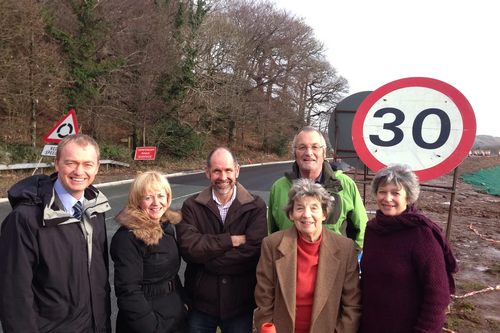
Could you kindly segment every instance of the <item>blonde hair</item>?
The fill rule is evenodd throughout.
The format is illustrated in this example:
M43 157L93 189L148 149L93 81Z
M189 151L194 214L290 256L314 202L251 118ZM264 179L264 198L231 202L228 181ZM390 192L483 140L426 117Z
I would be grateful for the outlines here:
M164 190L167 196L167 200L168 206L170 206L172 198L171 190L170 185L167 179L159 173L154 171L149 171L140 174L137 176L131 186L129 193L127 206L131 209L137 209L140 207L141 197L146 194L152 192L158 192Z

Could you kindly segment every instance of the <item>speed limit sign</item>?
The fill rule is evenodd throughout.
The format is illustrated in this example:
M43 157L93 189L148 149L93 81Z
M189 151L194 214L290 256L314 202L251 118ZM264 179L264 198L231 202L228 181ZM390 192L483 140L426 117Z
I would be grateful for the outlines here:
M391 163L403 163L409 165L421 181L433 179L445 174L460 164L467 155L474 143L476 132L476 121L472 107L463 94L447 83L429 78L416 77L397 80L383 86L368 95L358 109L354 118L352 128L352 136L354 148L361 159L369 168L375 172Z

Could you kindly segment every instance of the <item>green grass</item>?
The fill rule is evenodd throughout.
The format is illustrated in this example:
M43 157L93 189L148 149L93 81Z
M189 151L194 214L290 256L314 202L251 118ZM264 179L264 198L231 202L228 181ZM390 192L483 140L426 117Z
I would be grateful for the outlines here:
M452 316L447 316L446 319L444 327L445 327L450 330L457 331L459 331L463 326L463 320L459 318Z
M461 319L467 320L474 323L478 323L479 324L481 320L480 319L478 315L475 311L475 305L472 303L463 300L459 300L454 303L455 314Z
M500 273L500 264L496 263L492 265L492 267L485 271L488 273L492 275L499 275Z
M464 290L466 290L466 292L469 292L481 290L487 287L486 285L481 284L473 282L467 282L463 283L457 284L457 288Z
M488 323L489 327L492 331L493 332L500 332L500 321L495 320L490 318L486 319L487 323Z

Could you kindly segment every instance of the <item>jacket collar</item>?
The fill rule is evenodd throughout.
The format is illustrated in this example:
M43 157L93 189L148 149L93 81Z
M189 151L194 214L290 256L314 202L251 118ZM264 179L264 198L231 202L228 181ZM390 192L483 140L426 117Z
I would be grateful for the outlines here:
M340 261L336 258L335 254L339 249L333 233L323 226L323 237L320 247L318 267L314 298L313 309L311 320L311 325L318 318L328 299L331 289L334 284L332 280L336 278L337 272L340 267ZM276 261L276 270L278 279L289 314L293 321L295 321L296 295L297 256L297 244L298 232L294 224L291 227L285 230L281 241L277 249L284 256Z
M44 208L44 218L43 222L44 226L49 227L70 223L80 222L80 221L72 217L59 207L57 195L53 185L58 177L58 173L53 173L50 177L50 182L45 183L40 191L40 195ZM83 219L87 215L98 214L103 213L111 209L107 198L98 190L93 185L89 185L84 191L85 203Z
M47 186L51 187L50 177L46 175L35 175L24 179L20 181L11 187L8 191L8 198L12 208L14 209L18 204L36 205L44 202L44 198L47 194L50 197L52 194L50 190L44 190Z
M134 233L136 237L147 245L156 245L163 236L162 223L178 224L181 220L181 213L169 210L167 210L161 219L161 223L151 219L141 210L127 207L118 214L115 219L121 225Z
M227 215L226 220L224 223L224 229L228 226L235 220L239 217L240 214L247 210L240 210L241 207L255 202L255 198L238 182L236 182L237 192L236 197L229 209ZM212 197L212 185L199 194L195 199L195 202L205 206L212 211L215 215L220 217L220 214L216 204ZM248 206L248 210L249 209L254 206Z
M237 201L242 205L255 201L252 195L238 182L237 181L235 185L237 188L237 192L236 197L233 203L233 204ZM199 194L195 200L196 202L204 205L208 205L212 200L213 203L212 192L212 186L210 186Z
M343 190L340 180L336 178L335 173L328 162L326 160L323 162L322 173L322 183L326 189L327 189L332 193L337 193ZM285 176L292 184L294 180L298 179L299 173L299 168L297 162L293 162L292 171L285 173Z
M283 237L277 249L284 256L275 262L276 267L277 277L282 290L283 296L290 317L295 323L296 293L297 260L297 242L298 232L294 224L292 226L284 231Z
M58 177L57 171L49 176L45 175L37 175L26 178L15 184L8 192L9 201L13 209L20 204L33 205L42 205L44 210L43 217L43 225L48 227L66 223L80 222L68 214L59 206L61 200L58 200L53 186ZM86 202L85 210L90 214L95 213L103 213L111 209L106 197L101 193L92 185L91 185L84 190L84 195Z

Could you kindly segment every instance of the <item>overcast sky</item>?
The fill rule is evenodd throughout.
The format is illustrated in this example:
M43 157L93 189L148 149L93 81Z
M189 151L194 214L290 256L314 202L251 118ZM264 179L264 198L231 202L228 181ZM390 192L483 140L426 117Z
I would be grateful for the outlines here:
M482 134L500 137L500 47L499 43L500 23L497 0L480 0L474 1L452 0L421 0L417 1L383 0L274 0L278 8L285 9L305 19L306 23L314 29L317 39L324 43L328 50L326 54L330 62L349 82L351 94L363 91L372 91L392 81L408 77L427 77L444 81L459 90L468 100L474 109L477 125L477 134Z

